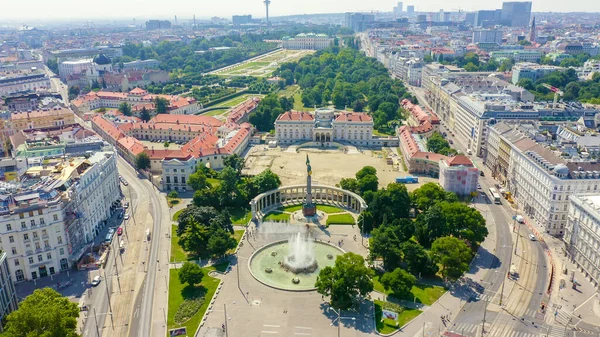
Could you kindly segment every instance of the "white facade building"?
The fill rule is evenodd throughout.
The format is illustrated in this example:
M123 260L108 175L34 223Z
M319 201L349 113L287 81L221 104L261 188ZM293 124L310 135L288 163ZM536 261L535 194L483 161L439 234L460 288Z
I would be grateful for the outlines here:
M547 65L541 65L536 63L526 62L521 62L514 65L512 69L512 83L515 84L521 79L526 78L530 79L534 82L538 79L543 77L553 72L564 70L565 68L555 66Z
M501 44L502 42L503 34L502 30L489 29L483 29L479 28L473 30L472 42L475 43L496 43Z
M593 194L591 195L571 195L570 200L568 214L568 222L564 239L566 246L567 253L570 258L597 288L600 282L600 194Z
M74 74L78 74L83 72L87 72L89 69L93 67L93 59L80 59L82 60L66 61L59 63L59 75L61 80L65 81L68 76Z
M301 50L318 50L327 48L333 44L334 39L324 34L319 34L309 33L307 34L301 33L292 38L288 37L281 39L283 40L282 44L284 49Z
M50 80L47 75L41 72L34 72L15 70L16 71L0 72L0 97L10 95L16 93L40 90L41 89L46 90L51 88Z
M89 158L80 157L68 159L61 164L51 167L33 167L28 170L20 184L4 184L4 189L0 196L0 243L3 251L7 252L7 259L13 281L18 282L35 279L68 270L90 245L103 223L110 215L110 205L121 197L116 166L116 155L112 152L97 152Z
M468 196L477 191L477 185L479 175L479 171L473 164L469 158L461 155L458 155L447 159L441 160L439 166L439 182L444 190L453 192L460 196Z
M373 122L372 117L364 113L343 112L337 112L333 109L329 108L318 108L314 113L298 111L289 111L279 115L275 122L276 138L279 144L291 144L299 142L316 142L327 144L334 142L347 142L356 145L363 145L367 146L372 144L373 136Z

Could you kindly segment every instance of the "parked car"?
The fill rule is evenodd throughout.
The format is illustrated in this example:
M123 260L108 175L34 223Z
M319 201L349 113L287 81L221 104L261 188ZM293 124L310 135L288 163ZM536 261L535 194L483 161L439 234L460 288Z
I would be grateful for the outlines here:
M537 241L537 239L535 235L531 234L529 234L529 237L531 241Z
M96 286L101 282L101 277L99 276L97 276L92 280L91 285L95 287Z
M121 236L123 231L121 227L120 226L117 230L117 235L120 236Z
M129 202L125 202L124 207L123 205L124 209L127 209L129 206Z
M484 171L480 171L480 176L484 177L485 175Z
M124 216L124 220L128 220L130 217L130 216L127 212Z

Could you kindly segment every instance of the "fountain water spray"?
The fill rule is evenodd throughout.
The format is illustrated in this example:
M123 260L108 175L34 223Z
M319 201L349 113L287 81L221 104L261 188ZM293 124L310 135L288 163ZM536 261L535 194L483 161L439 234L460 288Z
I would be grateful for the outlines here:
M313 241L309 238L301 233L297 233L288 239L288 255L284 259L283 264L285 268L294 273L310 273L317 269L318 265L315 256L313 245Z

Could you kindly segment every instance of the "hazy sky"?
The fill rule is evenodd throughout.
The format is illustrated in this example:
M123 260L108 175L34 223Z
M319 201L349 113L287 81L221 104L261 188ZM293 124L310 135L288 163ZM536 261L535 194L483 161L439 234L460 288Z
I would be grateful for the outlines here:
M88 18L141 18L145 17L172 18L175 14L180 19L191 18L194 13L198 17L219 16L229 18L234 14L251 14L256 17L264 17L264 6L261 0L98 0L94 1L84 0L0 0L0 18L12 21L27 19L64 19L68 18L78 20ZM273 16L296 14L324 13L354 11L369 11L373 10L390 11L395 5L395 1L380 0L272 0L269 13ZM483 1L479 0L455 0L451 1L433 0L413 0L409 2L404 2L404 8L411 3L415 5L417 11L438 11L442 9L449 11L459 9L467 10L501 8L502 0ZM577 11L600 12L600 0L533 0L533 11L546 12L550 11L559 12L573 12Z

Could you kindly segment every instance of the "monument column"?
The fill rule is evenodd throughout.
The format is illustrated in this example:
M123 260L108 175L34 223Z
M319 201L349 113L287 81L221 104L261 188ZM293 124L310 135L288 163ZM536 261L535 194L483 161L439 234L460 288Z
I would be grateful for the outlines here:
M302 212L305 217L308 216L314 216L316 213L316 205L313 203L312 198L312 193L311 178L312 172L310 162L308 155L307 156L306 162L307 170L307 174L306 197L306 201L304 205L303 204Z

